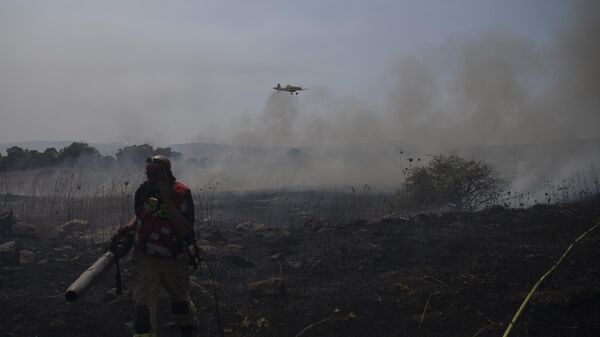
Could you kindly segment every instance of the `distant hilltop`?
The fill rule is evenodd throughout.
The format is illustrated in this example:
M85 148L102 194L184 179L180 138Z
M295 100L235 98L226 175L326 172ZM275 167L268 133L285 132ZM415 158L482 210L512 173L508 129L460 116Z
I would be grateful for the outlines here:
M261 157L265 158L293 153L301 153L308 156L327 157L385 156L425 156L438 153L424 150L413 144L404 144L400 142L372 142L366 143L321 147L313 146L300 147L282 146L232 145L213 143L191 143L171 144L166 146L182 154L185 159L221 158L230 156L241 157ZM540 160L559 160L581 154L594 162L600 162L600 139L587 139L565 138L546 142L522 144L467 146L442 152L455 152L472 158L484 158L493 164L501 166L509 162ZM12 143L0 143L0 154L6 154L6 149L15 146L25 149L41 151L53 147L58 150L70 145L73 141L46 141L39 140L35 141ZM130 145L123 143L90 143L82 142L94 147L103 156L115 156L118 151ZM559 165L560 161L554 164Z
M302 186L309 185L345 183L362 184L366 183L384 186L403 183L403 171L427 164L435 155L453 153L468 159L482 160L496 168L519 190L534 189L550 181L560 183L575 176L582 178L582 184L597 189L600 163L600 139L565 138L552 141L524 144L466 146L443 151L434 151L423 149L416 145L397 142L368 142L348 145L299 147L281 146L233 145L211 143L197 143L175 144L162 148L155 148L149 144L131 145L118 143L102 144L88 144L64 142L46 142L42 141L5 144L0 144L0 150L18 146L10 155L0 156L0 166L13 170L63 165L67 167L80 166L107 168L122 164L126 165L143 163L145 158L154 154L164 154L178 161L177 167L187 174L186 179L200 184L216 176L226 178L229 184L251 188L284 184ZM81 154L88 155L80 161Z
M232 145L215 143L188 143L170 144L166 146L182 154L184 158L193 158L200 159L204 157L217 157L234 154L241 155L268 155L285 153L291 150L300 150L306 154L323 154L352 155L372 153L384 154L397 153L408 155L415 155L421 152L434 154L438 152L426 151L413 144L392 141L388 142L372 142L322 147L318 146L295 147L291 146ZM446 152L457 152L467 156L492 158L496 157L509 158L515 160L521 157L542 156L573 153L584 151L600 156L600 139L587 139L565 138L546 142L519 144L493 145L483 145L458 147ZM74 141L47 141L40 140L35 141L8 143L0 143L0 153L6 154L6 149L15 146L25 149L41 151L52 147L59 149L70 145ZM89 145L97 149L102 156L115 156L118 150L131 145L124 143L91 143L83 141L78 141Z
M0 143L0 153L6 154L6 149L15 146L25 149L36 150L41 152L48 148L56 148L57 150L68 146L75 141L49 141L37 140L33 141L10 143ZM78 142L85 143L97 149L100 154L106 156L108 155L113 156L117 153L118 149L128 145L124 143L91 143L84 141L76 141Z

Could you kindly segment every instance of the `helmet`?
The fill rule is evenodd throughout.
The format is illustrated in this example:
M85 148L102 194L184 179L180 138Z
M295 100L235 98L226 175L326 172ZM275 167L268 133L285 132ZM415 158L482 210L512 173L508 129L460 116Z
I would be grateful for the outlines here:
M156 155L149 157L146 159L146 163L154 163L163 165L169 170L171 169L171 165L170 161L166 156L162 155Z

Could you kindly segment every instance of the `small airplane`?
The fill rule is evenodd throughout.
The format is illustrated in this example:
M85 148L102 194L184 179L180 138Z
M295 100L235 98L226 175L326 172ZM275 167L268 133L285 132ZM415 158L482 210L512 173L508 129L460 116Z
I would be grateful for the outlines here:
M289 85L289 84L284 87L282 87L280 83L277 83L277 84L273 89L279 92L280 91L285 91L291 93L289 94L294 94L294 92L297 96L299 91L308 90L308 88L304 88L300 86L295 86Z

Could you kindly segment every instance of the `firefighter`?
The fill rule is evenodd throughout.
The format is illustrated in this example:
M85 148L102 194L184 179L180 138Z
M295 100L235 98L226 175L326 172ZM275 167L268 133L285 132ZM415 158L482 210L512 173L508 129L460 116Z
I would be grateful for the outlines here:
M135 274L134 300L135 299L134 337L152 337L157 335L157 304L161 288L165 289L171 299L171 308L175 323L179 325L180 337L192 336L196 325L196 309L190 297L190 260L195 258L189 254L188 246L196 244L193 230L194 214L194 206L190 190L173 176L169 159L161 154L146 159L146 173L147 179L135 192L135 216L118 231L134 231L135 241L133 259Z

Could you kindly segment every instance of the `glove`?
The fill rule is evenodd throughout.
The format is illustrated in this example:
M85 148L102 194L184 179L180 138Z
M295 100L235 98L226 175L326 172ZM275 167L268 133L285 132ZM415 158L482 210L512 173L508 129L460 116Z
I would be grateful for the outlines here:
M116 258L118 259L126 256L133 246L134 242L133 237L133 232L129 230L125 230L121 229L120 231L111 238L111 242L109 244L108 250L115 255Z

